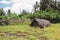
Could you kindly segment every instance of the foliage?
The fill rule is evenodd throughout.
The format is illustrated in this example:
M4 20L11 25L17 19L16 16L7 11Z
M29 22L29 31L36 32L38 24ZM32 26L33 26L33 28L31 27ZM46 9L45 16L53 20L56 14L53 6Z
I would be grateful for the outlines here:
M38 10L40 7L40 5L38 1L36 1L36 2L33 6L33 8L34 12L38 11Z
M7 14L8 19L18 19L20 17L15 13L11 14L10 16L8 15Z
M0 16L0 18L4 19L5 20L15 19L13 18L18 19L20 17L15 13L9 15L7 14L3 16Z
M26 15L22 14L17 15L19 16L19 19L26 19L30 17L30 14L24 14Z
M5 13L2 7L0 10L0 16L4 16L5 14Z
M50 3L51 4L53 0L40 0L40 10L44 10L49 7L50 7Z
M58 15L60 15L58 11L51 8L50 9L48 8L44 11L38 11L31 15L30 17L31 19L36 18L46 19L52 22L59 22L60 18L60 16Z

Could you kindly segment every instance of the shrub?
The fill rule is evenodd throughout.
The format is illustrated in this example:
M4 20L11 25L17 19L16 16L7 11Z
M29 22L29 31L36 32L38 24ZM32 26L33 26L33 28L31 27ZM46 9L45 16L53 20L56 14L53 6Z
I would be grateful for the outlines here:
M51 8L50 9L48 8L44 11L40 11L36 12L30 16L31 19L36 18L46 19L54 23L57 22L59 22L60 18L60 15L58 11Z

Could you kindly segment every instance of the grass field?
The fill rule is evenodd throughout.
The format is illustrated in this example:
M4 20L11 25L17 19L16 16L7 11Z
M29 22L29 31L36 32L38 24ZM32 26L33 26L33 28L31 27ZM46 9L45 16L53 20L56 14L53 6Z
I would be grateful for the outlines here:
M29 23L21 23L23 24L16 25L12 25L4 26L0 26L0 40L60 40L60 23L56 24L53 24L47 28L43 29L31 27L30 28Z

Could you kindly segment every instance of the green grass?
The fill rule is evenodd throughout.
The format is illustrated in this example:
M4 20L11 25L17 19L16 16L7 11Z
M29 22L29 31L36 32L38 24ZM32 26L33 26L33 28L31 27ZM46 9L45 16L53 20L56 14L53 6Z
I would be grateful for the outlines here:
M47 28L41 29L40 28L34 28L34 27L31 27L29 26L29 23L23 23L19 25L8 25L8 26L0 26L0 40L42 40L42 39L46 39L46 40L60 40L60 23L57 24L53 24ZM13 33L16 34L16 35L11 35L11 36L9 36L8 35L6 36L5 32L9 32L10 33L13 34ZM20 35L19 37L17 35ZM16 34L18 32L18 34ZM24 36L24 35L26 35ZM20 32L20 33L19 33ZM21 36L22 35L22 36Z

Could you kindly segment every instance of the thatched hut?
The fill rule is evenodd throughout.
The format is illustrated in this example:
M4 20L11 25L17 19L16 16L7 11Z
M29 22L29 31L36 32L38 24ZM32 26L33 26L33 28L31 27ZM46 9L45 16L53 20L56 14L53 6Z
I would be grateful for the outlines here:
M38 27L42 28L47 27L52 24L47 20L43 19L41 19L35 18L30 25L31 27L35 26L33 27Z

